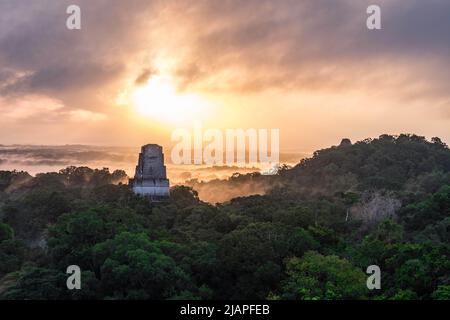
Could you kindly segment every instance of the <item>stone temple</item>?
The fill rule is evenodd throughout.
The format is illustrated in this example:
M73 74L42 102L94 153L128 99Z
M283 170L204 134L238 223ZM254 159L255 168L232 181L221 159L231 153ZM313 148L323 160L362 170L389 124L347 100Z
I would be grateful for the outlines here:
M169 197L169 181L166 175L166 168L164 164L164 156L162 147L156 144L148 144L141 147L141 151L139 154L138 164L137 164L134 178L129 180L129 184L135 194L146 196L153 200L161 200Z

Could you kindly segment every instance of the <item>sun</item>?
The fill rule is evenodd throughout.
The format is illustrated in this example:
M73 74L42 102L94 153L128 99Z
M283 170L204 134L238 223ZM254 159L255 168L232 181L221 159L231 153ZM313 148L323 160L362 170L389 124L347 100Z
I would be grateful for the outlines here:
M176 87L170 76L152 76L145 85L136 88L132 96L133 105L138 113L143 116L151 118L155 120L166 122L174 122L174 123L194 120L201 116L206 107L206 102L200 96L193 94L177 92Z

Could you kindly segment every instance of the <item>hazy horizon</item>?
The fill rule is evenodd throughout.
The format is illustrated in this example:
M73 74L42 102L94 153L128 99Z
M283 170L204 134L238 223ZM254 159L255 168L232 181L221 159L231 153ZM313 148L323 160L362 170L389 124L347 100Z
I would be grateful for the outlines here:
M0 3L0 12L7 12L8 18L0 20L0 144L24 144L141 145L150 141L169 148L173 129L192 128L194 119L201 121L205 129L254 128L280 128L280 150L312 151L336 144L341 137L354 141L383 134L413 133L428 137L438 136L446 141L450 141L450 79L447 71L450 60L450 22L446 15L450 10L449 1L377 1L382 10L382 30L368 30L366 25L368 1L265 1L195 1L77 1L82 13L81 30L67 30L66 25L68 0L21 2L7 0Z
M124 147L81 145L68 145L54 146L46 145L0 145L0 170L9 170L26 171L32 175L49 172L56 172L69 166L86 166L96 169L108 168L112 171L117 169L125 171L129 177L133 177L140 147ZM164 150L168 177L174 185L192 179L197 179L205 181L229 178L234 172L247 173L260 171L264 168L258 163L251 163L237 164L229 166L225 165L177 165L170 162L170 150ZM292 165L298 163L301 159L311 155L310 153L282 153L280 155L281 163Z

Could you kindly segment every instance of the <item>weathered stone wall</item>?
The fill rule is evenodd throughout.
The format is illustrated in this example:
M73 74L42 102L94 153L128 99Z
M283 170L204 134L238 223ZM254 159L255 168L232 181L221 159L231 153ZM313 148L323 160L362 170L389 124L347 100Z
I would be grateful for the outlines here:
M166 168L164 164L164 156L161 146L154 144L150 144L142 146L138 161L134 178L130 180L130 185L135 193L137 194L154 197L169 197L169 181L166 175Z

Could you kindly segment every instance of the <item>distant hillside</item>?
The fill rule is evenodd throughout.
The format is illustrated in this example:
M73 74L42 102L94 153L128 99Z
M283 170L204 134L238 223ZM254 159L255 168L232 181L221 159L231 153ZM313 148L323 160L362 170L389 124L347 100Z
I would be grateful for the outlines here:
M376 189L385 189L398 190L416 182L422 185L424 181L417 180L448 179L448 173L450 169L450 149L438 138L433 138L431 142L420 136L403 134L399 136L382 135L377 139L368 139L352 144L344 139L339 146L321 150L315 152L313 157L302 161L292 169L281 173L286 182L292 183L304 191L314 192L317 188L324 192Z
M300 197L332 195L341 192L360 192L366 190L405 190L421 192L434 192L443 184L450 181L450 151L445 143L438 138L432 138L431 143L421 136L403 134L398 136L382 135L376 139L366 139L353 144L347 139L343 139L340 145L321 150L315 152L313 157L304 159L293 168L283 167L276 176L263 176L258 173L243 175L236 175L227 180L218 180L207 182L190 181L188 184L198 191L201 199L212 202L219 202L228 200L239 195L262 194L268 193L273 191L294 194Z

